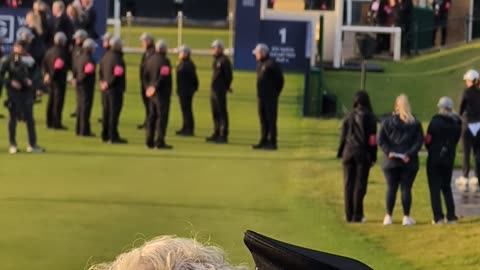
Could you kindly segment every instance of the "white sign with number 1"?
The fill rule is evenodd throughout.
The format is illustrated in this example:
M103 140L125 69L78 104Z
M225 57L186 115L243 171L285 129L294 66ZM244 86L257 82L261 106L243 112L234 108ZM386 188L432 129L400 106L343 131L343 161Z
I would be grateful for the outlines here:
M282 28L279 30L279 34L281 38L281 44L286 44L287 40L287 30L286 28Z

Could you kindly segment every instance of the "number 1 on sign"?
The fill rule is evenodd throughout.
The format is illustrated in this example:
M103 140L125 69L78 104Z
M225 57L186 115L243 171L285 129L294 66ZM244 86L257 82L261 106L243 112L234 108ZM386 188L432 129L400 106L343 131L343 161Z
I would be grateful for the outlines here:
M281 44L286 44L287 40L287 30L286 28L282 28L279 30L279 34L281 38Z

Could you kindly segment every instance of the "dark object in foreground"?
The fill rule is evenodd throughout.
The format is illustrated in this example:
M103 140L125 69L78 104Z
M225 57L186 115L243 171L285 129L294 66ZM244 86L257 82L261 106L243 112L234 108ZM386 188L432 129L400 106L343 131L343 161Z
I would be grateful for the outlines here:
M372 268L360 262L353 259L317 251L303 248L285 243L272 239L248 230L245 234L244 242L251 252L256 265L256 269L261 270L334 270L371 270Z

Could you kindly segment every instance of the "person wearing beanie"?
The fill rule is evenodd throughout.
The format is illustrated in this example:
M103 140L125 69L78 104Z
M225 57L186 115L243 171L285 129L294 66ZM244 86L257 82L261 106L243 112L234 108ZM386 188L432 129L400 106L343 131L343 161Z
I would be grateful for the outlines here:
M96 75L96 69L94 57L94 53L97 46L96 42L91 39L86 39L83 43L82 52L76 61L73 69L74 79L72 82L76 88L77 96L77 116L76 135L83 137L95 137L91 130L90 119L93 102L95 85Z
M463 151L462 176L456 180L457 187L461 190L466 190L470 184L475 185L476 181L478 184L478 179L480 167L480 140L477 135L480 128L480 97L479 82L480 74L475 70L470 70L464 75L463 79L467 88L464 91L460 106L460 110L459 113L463 120L462 133L462 147ZM470 158L472 150L473 149L475 172L475 177L469 180L470 172Z
M183 118L183 127L175 133L180 136L194 136L194 129L193 100L194 95L199 86L199 82L194 62L191 59L191 51L185 44L179 48L179 61L176 72L177 89L177 93L179 100Z
M452 192L451 183L456 153L456 147L459 141L461 134L462 122L460 117L453 110L453 101L447 97L442 97L438 104L439 111L432 119L429 125L425 139L425 144L428 151L427 168L427 172L433 216L432 224L443 224L444 222L453 223L457 220ZM447 212L445 217L442 207L441 195L443 194Z
M57 32L54 37L54 46L52 47L46 52L42 67L44 75L44 84L49 88L49 100L47 106L47 129L65 130L68 129L62 125L62 114L64 105L67 82L67 78L68 68L67 64L69 58L67 44L68 40L66 35L62 32Z
M279 97L284 87L284 75L279 65L269 54L269 48L264 44L258 44L253 52L255 55L257 62L257 87L258 109L261 127L261 138L259 143L253 146L253 149L258 150L277 150L277 128L278 106Z
M140 91L145 111L145 116L142 124L137 125L137 129L141 130L146 128L146 125L149 113L149 99L146 95L146 91L145 66L147 62L151 57L155 55L155 48L154 39L152 35L148 33L143 33L140 38L144 52L141 59L139 71L139 75L141 87Z
M146 130L146 144L149 149L168 150L174 148L167 144L165 140L169 117L170 102L172 91L172 70L170 61L167 56L167 45L162 39L156 43L156 53L145 63L145 77L146 95L149 99L149 103L150 107Z
M124 144L128 143L127 140L121 138L118 131L119 119L123 104L123 99L126 88L126 66L123 53L123 44L120 38L114 37L110 39L110 49L105 54L100 63L99 73L100 79L100 88L102 92L102 97L103 115L102 122L103 126L102 135L102 141L111 143L112 144Z

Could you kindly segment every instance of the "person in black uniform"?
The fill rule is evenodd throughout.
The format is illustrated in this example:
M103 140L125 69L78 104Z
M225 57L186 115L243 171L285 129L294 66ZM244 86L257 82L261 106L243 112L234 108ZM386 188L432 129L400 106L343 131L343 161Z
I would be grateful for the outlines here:
M413 4L412 0L396 0L397 2L394 8L394 15L395 25L402 28L402 50L409 56L411 52L411 42L412 36L410 32L411 28L411 24L413 9Z
M404 95L397 97L394 114L383 121L379 136L378 143L384 154L382 168L387 182L386 203L386 214L383 224L390 225L393 223L392 216L396 200L396 196L399 186L401 187L402 201L404 218L402 224L405 226L415 225L415 221L410 216L412 197L411 191L417 174L419 169L419 161L418 154L424 142L424 137L422 127L419 121L412 115L408 98Z
M19 41L14 44L13 53L2 59L0 67L0 84L6 86L8 98L5 104L10 112L9 126L9 154L15 154L19 152L16 139L16 130L17 122L20 117L26 122L28 134L29 145L26 152L33 153L37 153L44 152L44 149L39 146L38 147L33 110L34 98L32 86L33 82L32 74L34 65L35 64L33 58L27 54L26 49L27 44L23 41Z
M480 91L478 87L480 82L479 79L479 73L474 70L469 70L464 76L464 80L467 88L464 92L460 106L460 110L459 112L463 119L462 139L463 141L463 164L462 168L463 172L463 177L458 179L456 184L459 186L466 186L468 185L470 169L470 156L472 148L473 150L476 177L479 177L480 173L480 138L478 132L480 125Z
M3 37L0 37L0 59L3 59L4 55L3 42ZM0 84L0 99L2 96L3 88L1 83ZM6 118L4 117L6 116L0 113L0 119Z
M376 136L377 130L377 122L373 112L369 96L366 91L361 91L356 94L353 103L353 111L344 118L343 122L339 148L337 157L343 159L344 179L344 193L346 221L358 223L365 221L363 205L363 201L366 194L370 169L376 162L377 158L377 140Z
M72 71L73 79L75 79L75 72L73 72L73 68L76 64L76 62L80 57L83 52L83 45L84 41L88 38L88 34L85 30L81 29L77 30L73 36L74 39L74 43L71 52L71 57L69 61L68 65L72 67ZM76 111L72 113L71 112L70 117L74 118L78 117Z
M140 67L139 71L141 72L139 76L141 85L141 95L145 110L145 118L143 123L137 126L137 129L142 130L140 129L145 129L149 114L149 99L146 95L146 90L145 73L144 71L146 62L155 54L155 50L154 39L152 35L148 33L143 33L139 40L142 42L142 48L144 49L144 53L141 60Z
M233 92L231 86L233 79L233 72L231 63L228 57L224 53L224 44L219 40L215 40L212 45L212 53L214 58L212 68L213 70L211 88L211 106L214 124L214 134L206 139L207 142L220 143L218 144L228 143L229 129L229 120L227 106L227 92Z
M283 73L278 63L269 56L269 48L264 44L258 44L254 51L258 63L257 66L257 87L258 109L261 127L261 138L259 143L253 146L253 149L277 150L277 130L278 100L284 85L284 78Z
M109 33L107 31L102 37L102 44L103 50L104 48L103 54L100 59L100 67L104 57L111 48L110 44L110 40L114 37ZM106 91L102 91L101 94L101 100L102 110L103 110L106 100L105 100L107 93ZM98 123L102 123L103 119L103 117L99 118L98 119ZM101 66L100 69L101 71Z
M176 132L177 135L182 136L194 136L194 117L192 108L193 98L195 93L199 87L199 82L197 74L195 65L191 59L191 52L189 48L184 45L179 48L179 57L180 61L177 67L176 79L177 81L177 92L183 117L183 125L182 129Z
M39 44L35 40L35 36L29 28L22 28L18 30L18 39L26 44L27 44L26 49L27 53L34 59L35 63L32 70L32 76L33 84L32 88L34 89L33 94L35 97L37 103L41 102L41 97L43 93L42 89L43 85L41 81L40 66L41 62L36 62L36 60L43 58L44 48L40 48L35 44Z
M172 74L170 61L167 57L167 44L162 40L157 42L155 55L149 58L145 64L145 76L146 82L145 86L147 87L146 95L150 99L149 104L150 106L147 127L146 144L149 149L158 148L156 149L166 150L174 148L166 143L165 139L168 123L170 106L170 102L172 91Z
M89 38L96 40L99 37L95 29L96 24L97 16L96 12L93 6L95 1L91 0L81 0L81 4L83 8L83 16L81 25L83 29L87 31Z
M430 191L430 195L433 214L433 224L443 224L445 218L448 223L455 223L457 219L455 212L454 198L452 192L451 183L456 153L456 147L460 139L462 123L461 119L453 110L453 101L447 97L442 97L438 103L439 113L433 117L429 125L425 139L425 143L428 150L427 173ZM447 211L446 218L442 209L441 193L443 193Z
M73 26L65 11L65 5L63 1L55 1L52 6L52 13L54 18L52 35L53 34L54 35L58 32L62 32L66 35L68 40L67 43L70 45L72 42L71 38L74 33Z
M100 63L100 88L105 95L102 100L103 104L103 117L102 121L103 125L102 138L103 142L109 142L113 144L124 144L128 143L127 140L121 138L118 129L119 119L123 104L123 98L126 87L126 68L122 48L123 47L122 40L114 37L110 41L110 45L111 49L106 52Z
M90 119L93 102L96 76L95 67L95 61L93 55L97 45L93 39L86 39L83 44L83 51L75 62L73 70L74 76L73 84L76 88L77 94L77 119L76 132L77 136L90 137L96 136L91 132Z
M435 45L437 34L437 32L440 28L441 34L441 45L443 46L446 44L448 23L448 13L451 7L451 0L433 0L432 5L434 12L434 21L433 42L434 46Z
M65 34L61 32L56 32L54 39L54 46L47 51L42 66L44 77L44 83L48 86L49 92L49 100L47 106L47 125L48 129L65 130L68 129L62 125L62 115L64 104L67 81L67 76L68 70L67 63L69 58L67 44L67 38Z

